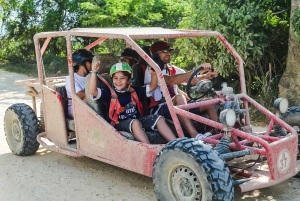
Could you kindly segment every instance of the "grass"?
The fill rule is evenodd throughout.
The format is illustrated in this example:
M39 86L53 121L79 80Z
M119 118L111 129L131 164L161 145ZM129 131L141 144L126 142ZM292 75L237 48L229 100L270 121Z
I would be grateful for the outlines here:
M36 64L17 63L0 63L0 69L6 70L6 71L18 73L23 74L34 77L37 77L37 73L38 75Z
M6 70L6 71L18 73L27 75L33 77L37 77L38 75L37 64L35 63L28 63L22 62L18 63L6 62L4 63L0 63L0 69ZM44 65L46 76L47 77L57 76L66 75L68 74L68 69L67 62L63 62L62 60L55 60L48 63L44 63Z
M259 111L254 108L252 107L254 106L249 106L249 113L252 127L253 126L265 126L269 124L270 121L271 120ZM274 113L273 110L275 109L271 108L267 108L270 112Z

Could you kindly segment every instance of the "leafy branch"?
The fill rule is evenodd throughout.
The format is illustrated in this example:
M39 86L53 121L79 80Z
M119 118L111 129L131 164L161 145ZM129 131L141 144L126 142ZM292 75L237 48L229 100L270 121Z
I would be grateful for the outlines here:
M293 16L291 17L292 31L295 32L296 36L298 42L300 42L300 11L299 9L295 9L297 10L294 10Z

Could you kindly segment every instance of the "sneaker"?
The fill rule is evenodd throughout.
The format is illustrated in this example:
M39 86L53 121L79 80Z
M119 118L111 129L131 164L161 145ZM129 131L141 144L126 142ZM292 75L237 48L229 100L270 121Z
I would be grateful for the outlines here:
M212 135L219 134L221 131L218 129L215 128L210 131L210 132Z
M201 140L212 135L210 132L208 132L204 134L199 133L195 138L197 140Z

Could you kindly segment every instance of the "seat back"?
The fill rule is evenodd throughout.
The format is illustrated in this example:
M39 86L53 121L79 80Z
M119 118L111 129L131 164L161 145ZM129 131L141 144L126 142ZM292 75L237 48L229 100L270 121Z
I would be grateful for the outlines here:
M144 85L144 76L146 68L146 64L141 63L137 63L132 66L134 81L132 82L132 86L139 90L137 93L141 102L143 107L143 111L145 115L148 115L149 113L148 107L150 102L148 97L146 97L146 88Z
M74 120L69 117L68 112L68 102L69 100L67 96L67 92L65 87L65 83L59 83L52 85L52 89L59 93L62 98L62 102L63 106L64 114L66 122L67 129L73 131L75 131L75 124Z
M91 74L89 74L86 76L85 83L85 89L86 99L87 105L91 107L94 111L104 118L105 114L103 110L100 107L97 101L92 100L91 97L90 89L89 85L91 76ZM100 85L100 82L98 78L98 82L99 84L97 85ZM100 86L97 87L101 88Z
M65 83L56 83L58 84L54 84L51 88L60 94L63 99L63 106L65 118L69 118L68 113L68 101L67 92L65 87Z
M134 81L132 84L135 88L136 87L144 86L144 78L145 72L147 65L142 63L137 63L132 66Z
M137 63L132 66L133 74L134 79L135 77L135 82L133 82L133 86L140 87L140 86L144 86L144 77L146 68L148 64L147 63L140 55L138 63ZM141 48L150 56L150 49L149 51L150 46L146 46Z
M101 61L99 71L98 69L99 74L109 73L110 69L112 66L113 65L118 62L117 58L112 54L110 53L106 53L108 54L101 54L95 55L97 61L99 60Z
M146 89L144 85L144 81L145 71L146 69L148 64L147 63L142 57L140 57L138 63L137 63L132 66L134 81L132 84L132 86L140 90L141 91L137 91L138 96L142 103L143 107L143 111L145 115L148 115L149 113L148 107L149 105L149 98L147 98L145 94ZM151 46L146 46L142 48L149 56L150 54L150 52L149 47Z

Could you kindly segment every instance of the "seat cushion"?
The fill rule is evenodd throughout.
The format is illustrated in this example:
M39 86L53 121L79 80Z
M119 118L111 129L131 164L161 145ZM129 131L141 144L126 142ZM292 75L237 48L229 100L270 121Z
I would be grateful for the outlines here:
M67 92L65 87L65 83L59 83L52 85L51 88L60 94L63 100L63 105L65 118L66 118L70 117L68 115L68 101Z
M53 85L52 84L51 88L61 95L63 101L63 105L64 113L66 121L66 126L68 130L75 131L75 123L73 119L69 118L68 113L68 100L69 100L67 96L66 88L65 87L65 83L58 83Z
M68 130L75 131L75 124L74 119L72 119L66 118L66 125Z

